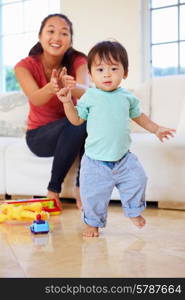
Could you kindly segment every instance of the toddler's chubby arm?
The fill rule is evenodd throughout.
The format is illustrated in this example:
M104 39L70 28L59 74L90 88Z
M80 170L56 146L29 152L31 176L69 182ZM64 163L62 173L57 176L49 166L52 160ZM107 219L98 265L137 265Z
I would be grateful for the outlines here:
M78 113L73 103L71 96L71 90L69 87L65 87L61 89L60 89L58 93L57 91L57 95L60 101L63 103L64 107L65 113L67 117L72 124L77 126L80 125L86 121L82 119L78 116Z
M136 123L148 131L155 134L159 139L162 143L164 139L169 139L169 137L174 137L174 133L177 131L174 129L172 129L161 126L152 121L148 116L143 113L140 113L142 114L138 117L133 119Z

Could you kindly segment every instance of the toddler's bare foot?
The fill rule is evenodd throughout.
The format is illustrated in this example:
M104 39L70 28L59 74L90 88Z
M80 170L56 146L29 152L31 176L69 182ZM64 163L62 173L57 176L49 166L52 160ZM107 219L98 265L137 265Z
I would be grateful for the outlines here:
M83 236L88 237L98 237L99 235L98 227L94 227L89 225L86 225L86 227L84 231L83 232Z
M52 191L49 191L48 189L47 197L52 199L56 199L57 205L58 205L60 209L62 209L62 205L59 198L59 194Z
M145 227L144 226L146 222L144 218L140 215L140 216L130 218L130 219L133 223L133 224L139 228Z
M78 209L82 209L82 204L80 194L80 188L76 186L74 192L75 193L76 205Z

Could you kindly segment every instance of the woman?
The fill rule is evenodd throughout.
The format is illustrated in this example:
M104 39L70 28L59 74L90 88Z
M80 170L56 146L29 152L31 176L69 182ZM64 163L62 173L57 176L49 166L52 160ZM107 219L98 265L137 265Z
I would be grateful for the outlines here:
M16 64L15 69L16 77L22 89L29 100L30 108L27 125L26 140L28 146L33 153L40 157L47 157L52 156L54 157L48 189L47 197L55 198L61 206L59 196L61 189L61 185L67 173L76 157L79 153L83 155L83 148L86 135L86 130L84 125L76 127L70 124L65 115L62 104L55 94L63 85L72 87L72 94L74 103L76 103L76 99L81 97L89 85L86 56L72 47L73 30L71 21L64 14L53 14L48 16L42 21L38 37L39 41L30 51L28 56ZM77 207L81 209L81 202L79 194L79 179L77 175L76 190L76 197Z

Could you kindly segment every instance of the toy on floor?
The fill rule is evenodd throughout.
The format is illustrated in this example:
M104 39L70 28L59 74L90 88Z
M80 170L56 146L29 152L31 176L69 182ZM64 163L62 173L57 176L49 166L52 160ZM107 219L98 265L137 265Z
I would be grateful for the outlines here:
M61 210L57 203L56 199L44 198L37 198L33 199L24 199L12 200L4 201L0 202L0 203L4 204L15 204L16 206L23 205L27 205L29 204L29 211L32 203L33 206L33 210L35 211L35 205L38 205L35 203L40 203L42 207L42 210L49 212L50 215L56 215L61 213Z
M48 233L49 231L49 226L48 221L44 220L43 221L40 214L37 214L36 218L30 226L30 228L31 232L35 234L44 233Z
M61 209L59 208L55 199L44 198L42 199L37 199L19 200L15 200L5 201L1 202L0 207L0 223L11 220L26 221L31 221L36 219L36 215L40 212L42 220L47 220L49 217L49 215L54 215L59 214L61 213Z
M16 220L17 221L30 221L35 220L37 214L40 213L42 217L42 219L47 220L49 217L49 213L45 211L42 210L42 206L38 202L34 209L33 204L29 205L22 205L16 206L13 204L4 204L0 205L0 223L2 223L6 221Z

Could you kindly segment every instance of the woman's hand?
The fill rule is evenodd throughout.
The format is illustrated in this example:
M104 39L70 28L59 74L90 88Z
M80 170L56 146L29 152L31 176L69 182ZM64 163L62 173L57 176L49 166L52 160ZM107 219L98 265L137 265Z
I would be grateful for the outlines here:
M67 70L66 67L63 67L60 73L59 74L59 79L60 87L62 88L64 87L72 89L76 87L76 81L73 79L75 78L67 74Z
M54 69L53 68L50 80L51 85L53 93L55 93L55 94L60 90L58 76L57 71L58 70Z
M76 87L76 82L73 77L67 74L67 70L64 66L59 74L56 69L53 69L52 72L50 81L52 88L52 89L54 93L58 93L59 92L61 88L67 88L71 89Z

